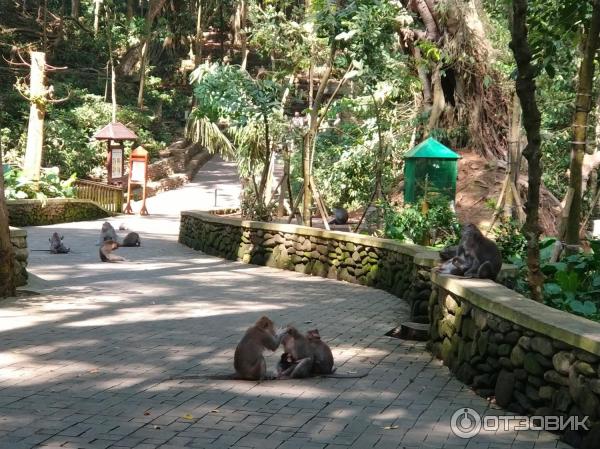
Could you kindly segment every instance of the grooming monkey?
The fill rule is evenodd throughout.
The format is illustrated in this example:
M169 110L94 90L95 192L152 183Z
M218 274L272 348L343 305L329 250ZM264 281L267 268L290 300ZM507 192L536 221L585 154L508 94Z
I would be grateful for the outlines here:
M321 340L318 329L314 329L307 332L306 335L302 335L296 328L290 326L287 329L282 341L285 351L282 355L278 367L278 379L301 378L316 376L335 378L360 378L365 377L368 373L358 374L337 374L333 365L333 356L331 350L327 344Z
M438 269L441 273L452 274L470 277L495 280L501 269L502 265L502 256L495 242L485 237L475 224L469 223L463 227L460 241L453 256L452 257L453 247L445 248L440 254L442 258L446 257L450 259L440 266Z
M236 348L234 356L234 367L238 378L245 380L262 380L267 378L267 374L266 363L263 354L264 350L267 349L274 351L279 347L283 334L275 331L274 322L264 315L253 326L248 329Z

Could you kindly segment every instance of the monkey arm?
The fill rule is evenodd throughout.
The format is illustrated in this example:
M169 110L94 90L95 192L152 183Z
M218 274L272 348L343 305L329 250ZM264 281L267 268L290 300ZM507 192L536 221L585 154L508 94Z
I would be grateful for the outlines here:
M280 346L281 340L286 333L281 334L277 334L273 335L267 332L264 332L261 341L264 347L274 352Z

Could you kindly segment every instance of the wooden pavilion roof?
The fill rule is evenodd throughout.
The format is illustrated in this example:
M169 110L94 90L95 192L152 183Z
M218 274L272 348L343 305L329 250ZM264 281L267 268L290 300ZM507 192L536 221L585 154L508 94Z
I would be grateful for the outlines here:
M93 137L99 140L133 140L137 139L137 135L120 122L114 122L110 123L97 132Z

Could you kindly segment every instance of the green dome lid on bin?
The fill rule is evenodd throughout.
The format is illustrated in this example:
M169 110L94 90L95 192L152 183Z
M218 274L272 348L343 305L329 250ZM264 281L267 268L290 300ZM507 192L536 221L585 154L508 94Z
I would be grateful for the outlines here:
M462 157L435 139L430 137L406 153L404 157L406 159L420 158L451 159L456 160Z

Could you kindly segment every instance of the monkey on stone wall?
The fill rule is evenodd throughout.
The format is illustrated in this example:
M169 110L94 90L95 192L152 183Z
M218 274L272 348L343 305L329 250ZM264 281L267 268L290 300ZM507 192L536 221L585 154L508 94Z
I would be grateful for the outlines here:
M438 271L442 273L485 279L495 280L501 269L502 265L502 256L495 242L485 237L475 224L469 223L463 227L459 244L455 250L451 247L446 248L440 252L440 257L447 258L446 262L439 267Z

